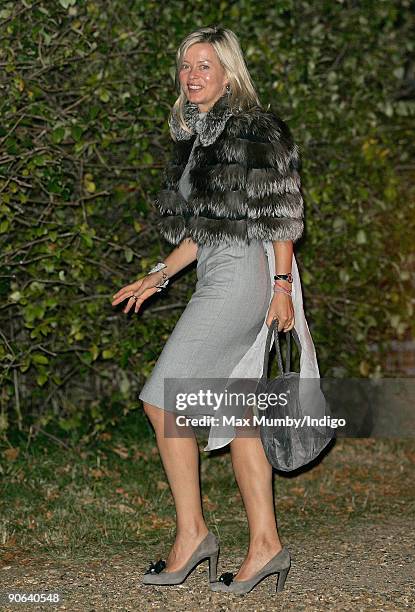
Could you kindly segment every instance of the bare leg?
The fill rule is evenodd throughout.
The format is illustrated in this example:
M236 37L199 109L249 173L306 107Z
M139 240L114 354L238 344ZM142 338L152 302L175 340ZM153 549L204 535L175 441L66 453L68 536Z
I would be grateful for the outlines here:
M247 515L250 535L248 554L235 577L238 580L246 580L250 578L258 571L276 554L281 550L282 546L278 533L273 504L272 477L272 469L266 457L259 437L236 437L230 442L232 463L237 483L241 493Z
M177 571L183 567L195 549L208 533L208 529L204 520L201 500L199 474L199 447L193 432L193 437L164 437L164 418L171 418L173 423L174 415L148 403L143 402L145 412L149 418L155 430L157 443L162 461L174 499L176 511L176 538L172 548L166 560L166 571Z

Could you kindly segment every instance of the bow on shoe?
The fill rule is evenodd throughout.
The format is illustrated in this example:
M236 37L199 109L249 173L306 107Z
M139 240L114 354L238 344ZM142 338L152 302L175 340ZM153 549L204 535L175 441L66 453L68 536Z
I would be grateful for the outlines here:
M230 585L230 584L233 580L234 574L231 572L225 572L220 575L219 582L222 582L228 586Z
M163 559L159 559L156 563L151 562L148 569L145 573L148 574L152 574L159 573L166 567L166 563Z

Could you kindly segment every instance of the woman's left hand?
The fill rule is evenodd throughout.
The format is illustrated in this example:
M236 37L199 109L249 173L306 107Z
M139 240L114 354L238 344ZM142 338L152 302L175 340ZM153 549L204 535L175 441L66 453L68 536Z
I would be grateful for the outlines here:
M273 297L267 314L266 323L269 328L273 319L278 318L278 331L282 331L286 332L290 330L294 327L295 320L294 319L294 310L291 296L282 292L276 292Z

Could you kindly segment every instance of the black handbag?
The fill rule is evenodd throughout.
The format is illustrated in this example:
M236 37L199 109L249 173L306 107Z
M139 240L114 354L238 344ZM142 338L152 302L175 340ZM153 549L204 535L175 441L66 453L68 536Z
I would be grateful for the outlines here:
M261 440L269 463L276 469L284 471L292 471L307 464L318 456L336 434L330 424L327 403L321 390L319 378L301 378L299 373L290 371L291 351L291 334L294 339L301 358L301 344L295 329L285 333L286 345L285 372L283 368L277 320L273 320L268 330L265 351L262 376L255 390L257 414ZM276 355L280 375L273 379L267 379L270 346L273 332L275 341Z

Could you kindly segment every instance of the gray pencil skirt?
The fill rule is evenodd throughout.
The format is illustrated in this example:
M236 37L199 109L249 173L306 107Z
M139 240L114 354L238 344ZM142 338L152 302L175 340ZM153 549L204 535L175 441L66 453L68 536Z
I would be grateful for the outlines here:
M165 410L175 410L174 406L165 401L165 379L227 378L253 343L266 318L272 291L266 252L262 241L253 241L248 245L231 244L209 245L199 245L197 252L197 284L190 300L176 324L139 396L142 401ZM210 414L210 410L205 408L199 414Z

